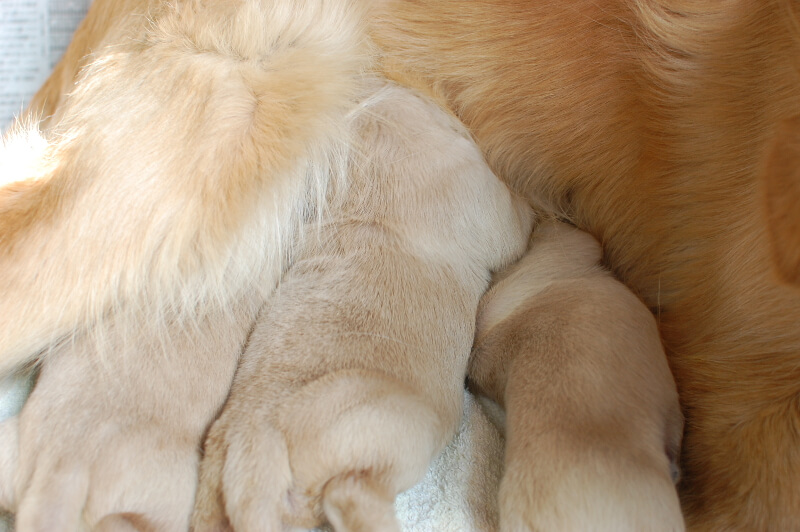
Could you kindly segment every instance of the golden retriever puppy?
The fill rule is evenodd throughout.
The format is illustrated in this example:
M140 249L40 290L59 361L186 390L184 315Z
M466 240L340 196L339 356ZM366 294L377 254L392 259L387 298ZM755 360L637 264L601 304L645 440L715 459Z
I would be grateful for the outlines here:
M168 333L144 323L136 332L129 327L117 327L108 319L101 351L94 336L83 335L53 349L41 369L36 386L19 416L0 423L0 506L16 513L16 532L91 531L114 531L129 530L175 532L188 529L196 489L200 447L205 433L227 397L240 353L255 318L259 300L255 299L210 314L200 323L175 322L167 325Z
M366 99L355 126L360 131L347 187L337 191L320 226L308 228L317 234L290 268L261 315L244 354L223 414L209 431L202 468L193 530L279 531L288 526L310 528L327 519L337 531L400 530L394 511L394 497L422 479L431 461L452 437L461 417L464 377L474 334L476 309L492 273L522 255L533 218L527 205L514 198L483 162L482 156L460 123L431 101L391 84Z
M521 261L504 272L480 303L475 346L468 371L472 389L504 405L507 425L505 467L500 494L501 529L505 531L675 531L685 529L675 484L683 421L676 391L654 318L645 305L600 265L601 248L590 235L562 223L550 222L536 227L530 250Z
M800 114L800 28L795 0L696 2L677 0L387 0L372 3L370 33L381 54L381 72L401 83L435 93L470 129L496 174L524 197L561 214L603 242L606 264L655 312L686 415L680 493L690 529L790 530L800 521L800 464L797 399L800 389L800 293L773 276L772 244L791 236L769 237L758 183L767 144L782 121ZM0 198L0 369L11 367L71 330L86 327L120 298L161 309L165 300L192 301L211 286L217 298L242 287L237 282L217 283L222 264L252 265L259 252L282 256L294 230L284 209L305 192L304 172L288 172L279 189L272 158L261 172L237 167L236 131L260 140L263 129L217 129L231 123L223 99L209 97L209 80L250 83L256 62L273 76L298 74L275 86L299 88L255 95L277 94L275 117L308 108L292 129L277 128L289 147L325 146L339 111L349 105L350 75L370 62L361 38L364 20L356 16L330 30L333 16L308 17L318 3L272 1L277 17L293 12L299 21L286 39L260 39L253 35L276 35L274 22L247 25L231 14L241 9L241 2L132 0L96 0L54 81L45 85L33 108L55 114L48 127L81 123L91 142L58 142L71 148L36 161L72 161L60 171L35 171L49 178L10 190L13 208ZM267 213L234 200L261 197L255 190L272 197L275 216L265 221L265 246L232 258L249 225L214 223L250 219L242 213ZM152 145L180 154L183 181L139 180L161 166L144 163ZM159 34L163 10L209 14L199 40L196 28ZM173 118L194 107L210 119L183 133ZM231 66L234 77L213 76L209 64ZM139 198L143 214L137 218L120 208ZM324 5L346 15L354 4L339 0ZM296 60L272 64L275 50L293 54ZM306 46L324 33L330 38L313 51ZM186 154L209 153L219 150L200 164ZM93 195L100 183L123 185ZM190 304L183 307L187 315L203 310ZM94 54L82 72L80 58ZM159 37L150 38L149 19ZM104 241L87 243L87 233ZM181 75L175 64L191 68Z

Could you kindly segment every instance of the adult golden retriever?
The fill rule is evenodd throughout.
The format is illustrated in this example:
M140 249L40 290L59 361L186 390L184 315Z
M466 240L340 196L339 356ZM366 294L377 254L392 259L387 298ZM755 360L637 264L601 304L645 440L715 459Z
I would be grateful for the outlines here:
M681 497L690 529L792 530L800 521L800 294L773 273L772 248L785 249L780 232L768 232L760 185L769 144L781 121L800 114L798 5L792 0L687 2L666 0L560 1L387 0L373 5L368 24L343 18L326 41L312 16L289 20L279 8L269 20L287 20L285 38L259 40L259 29L237 18L228 2L185 2L180 17L163 18L160 1L96 1L66 56L32 105L48 116L45 143L25 142L34 153L25 173L36 178L0 188L0 350L3 370L26 360L55 341L103 318L111 309L171 307L192 315L204 300L249 289L242 276L258 277L239 236L259 229L271 243L291 240L292 217L279 209L288 202L275 200L276 215L260 224L248 218L257 195L303 199L292 187L308 172L286 171L297 150L315 150L336 136L334 123L349 97L348 79L357 71L378 67L389 77L437 96L470 128L495 172L510 186L540 206L561 214L602 241L607 263L655 312L686 415ZM290 138L274 155L267 151L258 169L237 167L236 150L260 150L241 131L266 133L268 143ZM246 71L255 63L266 64L265 50L285 53L268 66L289 73L281 83L250 90L259 73ZM210 128L183 132L169 119L188 108L198 108L197 122ZM225 82L250 104L231 109L215 97ZM141 159L154 154L162 172L185 176L163 184L148 179L154 168ZM214 22L189 31L193 6L216 11ZM300 109L297 119L263 130L259 118ZM255 178L266 170L285 177L268 184ZM139 199L137 211L118 208L122 199ZM174 97L171 89L189 84L197 90ZM273 246L272 271L279 269L281 253ZM93 142L71 142L70 131ZM282 103L261 115L267 101ZM129 145L124 155L103 155ZM80 72L91 83L73 84ZM86 243L87 230L99 240Z

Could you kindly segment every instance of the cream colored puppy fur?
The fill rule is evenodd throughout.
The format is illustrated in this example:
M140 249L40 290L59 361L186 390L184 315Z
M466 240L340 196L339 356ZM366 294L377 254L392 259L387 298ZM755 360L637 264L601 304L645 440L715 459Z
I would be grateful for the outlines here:
M197 483L200 443L211 421L218 415L228 393L239 356L258 309L256 298L221 312L210 313L205 320L188 327L183 323L173 323L166 338L161 331L143 326L134 342L124 336L131 333L128 328L118 329L106 321L105 343L109 356L97 352L95 338L82 336L51 353L41 370L40 377L18 420L12 417L0 426L1 507L16 511L16 532L97 531L187 531Z
M566 225L551 221L536 228L530 250L520 262L498 276L499 280L481 301L476 344L469 369L472 388L505 406L507 417L505 472L499 492L502 531L676 531L685 529L674 481L683 423L676 391L653 315L638 298L599 265L602 250L592 236Z
M478 301L488 285L490 274L522 255L532 219L527 205L513 198L485 164L478 149L458 121L429 100L389 84L365 102L356 126L360 133L347 190L338 190L317 234L284 277L277 292L266 306L250 339L221 418L213 426L207 439L194 524L196 532L223 530L228 523L236 532L282 530L287 526L310 528L327 519L338 531L399 530L393 506L395 496L422 479L432 459L452 437L461 417L463 381L472 341Z

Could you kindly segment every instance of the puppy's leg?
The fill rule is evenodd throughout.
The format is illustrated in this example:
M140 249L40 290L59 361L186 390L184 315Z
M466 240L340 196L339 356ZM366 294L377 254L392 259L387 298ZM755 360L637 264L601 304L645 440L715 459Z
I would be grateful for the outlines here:
M78 338L54 351L41 369L37 385L19 416L19 464L13 502L17 503L17 530L21 532L94 529L115 530L125 525L140 530L166 531L187 529L195 493L199 447L205 430L224 402L242 346L250 329L258 302L254 300L210 314L206 320L191 324L176 321L164 335L161 327L139 329L137 338L127 337L134 330L131 326L109 327L104 334L106 352L97 353L95 338Z
M673 477L683 425L675 388L651 313L637 298L598 266L599 248L591 237L571 228L550 226L536 232L530 253L484 297L478 323L478 337L469 373L474 387L506 407L507 417L506 465L500 493L501 528L506 531L543 530L674 531L684 527Z
M245 388L235 386L224 413L214 425L207 440L192 528L198 532L211 532L231 528L236 531L281 530L288 526L310 528L328 520L338 532L369 530L399 530L394 507L395 495L409 488L423 476L431 459L443 444L441 420L416 394L387 376L348 371L327 376L292 393L281 392L280 405L270 403L271 392L249 393L267 383L251 380Z
M393 502L397 494L410 488L424 476L430 462L446 442L451 422L431 405L427 397L383 371L344 371L326 376L299 390L290 403L292 412L309 420L305 423L286 426L292 452L295 481L305 489L305 496L314 501L321 499L321 510L338 531L399 530Z
M203 463L194 522L199 530L217 530L227 525L223 513L234 530L258 530L257 523L312 528L327 519L348 531L377 520L396 530L393 498L422 478L431 459L444 445L458 423L462 374L470 338L468 326L457 328L458 346L438 345L438 332L445 329L450 314L441 310L431 313L421 310L427 301L444 301L453 287L436 279L425 281L423 267L410 268L408 256L388 250L376 254L374 229L354 231L363 238L352 253L297 262L288 273L261 322L251 336L223 414L212 429ZM336 237L347 238L348 226L335 230ZM464 310L458 322L469 323L469 314ZM393 281L400 270L402 284ZM404 339L405 330L413 336Z
M300 219L315 208L340 164L346 114L359 87L361 72L369 60L358 6L342 1L305 3L244 1L161 3L144 17L129 17L130 25L100 51L84 71L45 138L31 132L32 156L19 162L16 148L0 151L0 373L4 373L72 333L92 327L111 311L156 316L175 311L185 319L202 315L211 302L229 303L253 291L269 292L283 270Z

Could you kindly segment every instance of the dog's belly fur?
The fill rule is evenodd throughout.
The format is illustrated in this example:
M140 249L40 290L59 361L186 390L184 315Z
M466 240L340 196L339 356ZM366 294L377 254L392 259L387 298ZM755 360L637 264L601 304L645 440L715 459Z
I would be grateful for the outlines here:
M687 417L681 490L688 523L698 529L794 529L800 521L800 472L798 395L800 391L800 295L774 279L756 185L766 144L779 119L796 114L800 105L797 59L800 55L789 2L709 4L679 7L655 2L423 2L389 2L385 19L376 31L390 76L435 89L471 128L495 172L530 199L548 204L600 239L611 267L656 313Z

